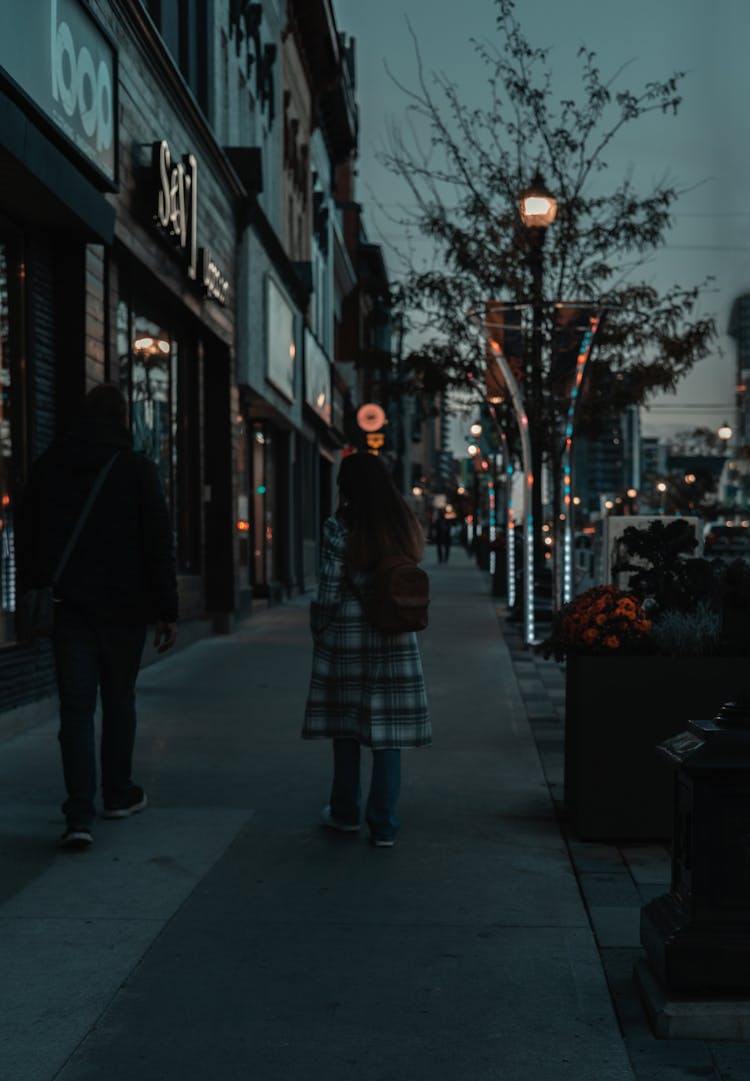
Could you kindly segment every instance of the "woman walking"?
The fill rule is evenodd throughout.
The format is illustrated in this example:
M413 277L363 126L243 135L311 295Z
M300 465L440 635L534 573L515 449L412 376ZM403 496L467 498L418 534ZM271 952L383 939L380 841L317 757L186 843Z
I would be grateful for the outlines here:
M381 459L363 452L344 458L338 475L339 503L337 513L325 521L318 596L311 606L311 625L314 642L313 666L302 737L333 739L334 773L329 804L322 809L321 824L336 830L358 831L360 823L360 747L372 748L372 780L364 813L373 845L392 847L399 829L397 806L400 788L400 750L431 744L431 731L420 655L415 633L382 633L367 620L361 601L373 593L375 565L386 555L403 555L417 562L422 558L424 535L415 515L402 498Z

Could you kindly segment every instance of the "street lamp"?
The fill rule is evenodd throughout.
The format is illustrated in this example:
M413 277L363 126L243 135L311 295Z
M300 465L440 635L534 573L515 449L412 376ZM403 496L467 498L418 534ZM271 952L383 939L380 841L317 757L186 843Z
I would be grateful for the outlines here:
M532 182L531 187L521 194L519 201L519 210L523 223L527 228L536 229L545 229L554 221L557 211L557 202L553 195L547 190L540 172L537 170Z
M659 511L660 515L665 513L665 495L667 491L667 484L663 481L659 481L656 486L657 490L660 494L661 498Z
M726 420L725 420L723 424L718 428L717 433L718 436L726 445L733 435L733 430Z
M529 389L528 409L531 438L532 509L533 519L537 529L542 520L542 446L541 433L543 417L543 371L542 366L543 334L543 247L548 226L554 221L557 211L557 201L547 189L538 170L530 187L519 196L519 212L527 236L529 264L532 281L532 303L533 317L530 364L526 369ZM544 559L540 544L535 546L537 568L543 565Z
M480 422L476 422L471 424L469 431L471 436L475 437L479 437L482 433L482 426Z

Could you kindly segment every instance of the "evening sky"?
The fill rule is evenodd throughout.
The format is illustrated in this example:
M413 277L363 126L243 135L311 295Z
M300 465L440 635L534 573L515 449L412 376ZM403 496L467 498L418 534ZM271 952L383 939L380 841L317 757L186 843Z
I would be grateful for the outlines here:
M750 141L748 131L750 4L745 0L629 0L628 4L604 0L523 0L518 6L524 30L534 45L551 47L553 78L563 94L575 87L576 50L582 44L595 51L604 77L628 63L618 85L635 90L649 80L664 80L674 71L684 71L683 101L677 117L652 116L633 123L606 155L613 182L629 170L644 189L666 173L682 188L690 189L678 203L668 245L651 259L646 272L657 286L696 284L709 274L715 278L701 306L716 317L719 333L714 353L683 380L677 394L654 399L656 408L642 413L644 434L658 434L699 425L717 426L726 417L732 420L735 378L735 344L726 333L733 298L750 290ZM359 197L365 207L365 221L370 240L383 243L391 273L398 268L391 246L399 244L399 231L388 219L388 213L410 200L404 185L376 160L390 120L403 121L407 99L386 72L386 65L401 84L415 86L415 53L407 19L416 34L425 68L440 71L460 85L463 98L480 106L486 99L486 74L469 39L497 40L494 0L333 0L339 30L356 38L357 86L360 115Z

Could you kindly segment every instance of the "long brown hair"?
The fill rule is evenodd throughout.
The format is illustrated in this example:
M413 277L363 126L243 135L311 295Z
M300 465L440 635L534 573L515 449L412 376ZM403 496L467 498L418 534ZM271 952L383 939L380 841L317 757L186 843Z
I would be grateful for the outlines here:
M400 494L390 473L379 457L359 451L343 459L338 475L339 497L338 514L349 530L347 546L347 562L352 570L370 570L382 557L390 555L404 555L418 562L422 557L424 546L424 535L416 516Z

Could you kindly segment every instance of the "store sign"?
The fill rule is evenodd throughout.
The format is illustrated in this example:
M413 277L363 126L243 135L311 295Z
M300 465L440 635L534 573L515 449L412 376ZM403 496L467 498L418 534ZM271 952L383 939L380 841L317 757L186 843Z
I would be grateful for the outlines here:
M157 224L177 245L185 255L188 275L192 280L197 278L197 211L198 189L198 162L193 154L185 154L182 161L173 161L166 139L153 144L153 164L157 185L157 199L154 217Z
M116 50L81 0L28 0L21 3L0 2L0 69L12 79L42 113L110 183L116 182Z
M188 278L200 282L205 295L215 300L222 306L226 305L231 284L208 249L197 247L198 219L198 161L192 153L185 154L181 160L173 159L168 142L163 140L152 144L152 165L155 181L155 207L153 217L157 226L177 247L184 256Z
M366 403L359 408L357 412L357 422L360 428L366 432L377 432L386 424L386 415L382 407L376 403Z
M222 306L226 305L230 288L230 283L214 260L207 248L199 248L200 277L205 295L215 300Z

